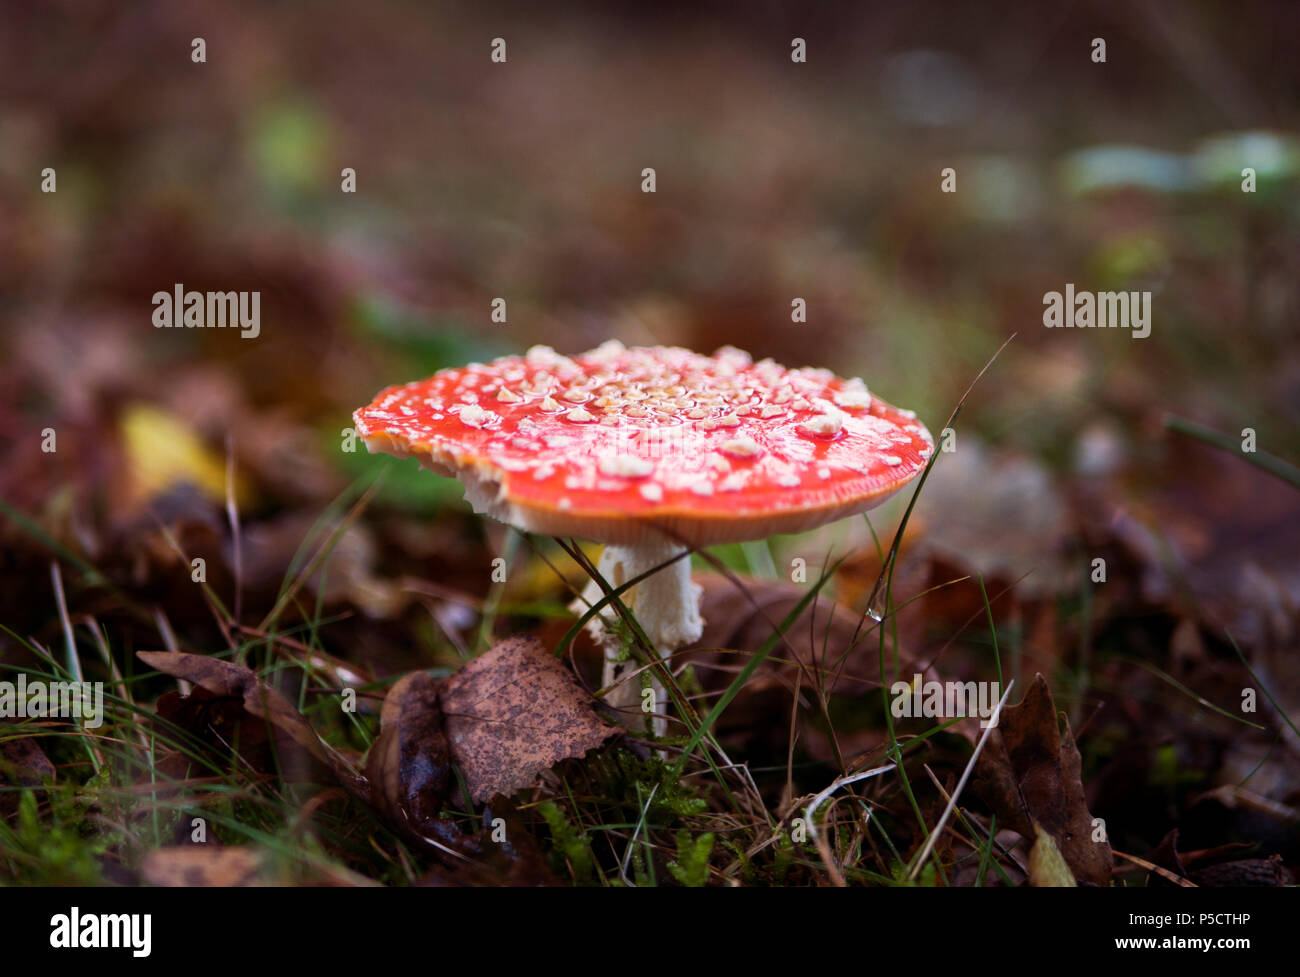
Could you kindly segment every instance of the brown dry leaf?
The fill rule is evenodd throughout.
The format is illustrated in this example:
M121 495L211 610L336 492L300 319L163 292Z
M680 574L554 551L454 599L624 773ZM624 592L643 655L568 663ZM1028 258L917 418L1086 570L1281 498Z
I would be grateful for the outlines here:
M1175 828L1169 831L1158 845L1147 856L1148 860L1155 865L1185 879L1188 875L1186 867L1177 849L1179 831ZM1174 884L1155 872L1149 874L1147 884L1151 887L1171 886Z
M1110 879L1114 858L1109 843L1092 841L1093 819L1087 808L1081 778L1081 759L1067 722L1064 738L1059 730L1055 706L1044 677L1037 674L1020 705L1005 707L976 765L974 789L996 813L998 821L1028 838L1035 838L1038 824L1050 834L1076 878L1102 886Z
M482 813L482 822L489 826L472 835L461 836L456 848L467 857L463 859L443 859L433 866L421 884L439 886L540 886L557 884L556 879L535 837L524 823L510 799L501 798L485 806ZM443 841L448 842L449 832L444 832ZM499 827L504 836L496 834Z
M394 684L385 698L381 714L381 731L367 756L366 773L373 790L372 802L398 829L415 840L464 855L464 859L451 859L435 867L424 883L444 885L539 885L554 882L545 859L533 838L508 804L484 811L483 821L494 825L503 816L506 823L506 841L495 837L495 830L487 829L471 835L462 833L454 821L439 816L452 783L451 752L444 729L443 713L439 701L440 682L424 672L413 672Z
M249 714L239 696L218 696L198 685L188 694L170 690L159 697L155 709L156 718L187 731L211 749L212 758L199 758L192 750L163 748L156 767L166 780L183 780L194 775L196 769L205 766L204 760L213 759L224 764L235 761L232 751L253 770L266 773L276 769L281 759L277 756L274 729L265 722ZM301 752L295 745L287 744L291 749Z
M240 665L202 655L172 652L137 652L138 657L160 672L189 681L218 696L241 697L246 711L268 722L332 771L344 787L361 797L369 797L368 786L349 761L322 741L306 720L281 693L259 678L252 670Z
M806 701L815 702L810 687L815 681L829 696L857 704L878 693L880 678L878 636L870 629L875 623L842 605L826 592L803 611L775 647L770 658L758 667L714 727L714 732L726 745L751 757L784 755L788 745L791 700L797 685ZM704 619L703 635L693 648L674 657L677 662L690 661L707 693L720 693L807 594L810 584L796 584L789 581L744 579L745 593L722 574L700 573L693 578L702 587L701 614ZM836 727L833 738L824 727L819 706L800 707L800 746L816 759L835 762L837 748L845 753L866 753L879 747L885 740L884 725L850 728ZM920 667L905 650L900 656L900 674L909 680L916 671L937 679L935 671ZM892 644L887 658L892 667Z
M1171 830L1148 856L1149 861L1202 887L1228 887L1251 886L1277 887L1295 884L1292 874L1283 863L1280 854L1264 858L1249 858L1233 859L1233 856L1251 850L1253 845L1242 843L1230 843L1199 851L1183 852L1178 851L1179 830L1175 828ZM1172 884L1153 871L1148 878L1148 887L1166 887Z
M791 678L801 665L806 675L817 675L828 693L858 696L879 688L878 640L872 632L873 622L839 602L828 591L807 606L785 633L772 654L773 667L759 667L749 687L758 687L760 674L771 680L773 668ZM748 652L758 649L807 595L810 584L796 584L788 581L744 579L744 594L730 580L721 574L699 573L693 578L702 588L701 609L705 629L688 658L701 664L730 667L731 673L723 675L720 686L725 687L743 664L735 655L713 656L709 649L732 649ZM910 679L915 664L904 650L900 674Z
M141 880L146 884L161 886L248 886L262 883L263 860L259 853L249 847L223 847L199 845L180 845L160 848L147 853L142 860L140 868Z
M482 801L496 794L508 795L534 783L538 775L562 759L579 757L621 730L598 719L593 701L560 661L551 656L535 638L517 637L498 643L493 649L469 663L443 683L440 694L444 725L454 758L466 780L474 801Z
M702 587L701 608L705 628L695 647L702 649L734 649L746 652L757 650L807 595L810 586L778 580L744 579L745 592L740 592L732 581L720 574L700 573L693 579ZM825 594L799 616L773 651L774 659L789 660L793 651L795 661L822 674L829 690L858 695L878 685L878 668L874 680L853 667L859 656L850 652L851 663L843 669L834 669L841 656L849 649L862 624L862 618L841 605L832 608L832 596ZM738 669L745 663L734 655L711 658L703 654L691 655L692 659ZM858 650L868 651L875 645L859 639ZM720 684L724 687L731 682L732 674L725 674ZM781 669L793 673L794 663ZM761 667L755 678L769 670ZM750 685L757 688L761 683L754 681Z
M820 681L829 694L860 696L881 686L875 638L863 624L863 618L826 595L805 609L776 645L770 660L760 666L745 688L744 696L775 692L780 703L788 704L794 677L802 672L803 682ZM701 681L708 690L725 689L747 660L734 652L738 651L747 656L762 645L807 595L809 585L747 578L743 595L729 579L714 573L698 573L694 580L703 588L699 610L705 621L705 630L687 657L702 674Z
M392 686L384 701L381 714L381 731L367 756L366 773L373 787L375 805L400 824L410 823L422 829L428 822L437 820L451 782L451 754L444 731L438 692L439 682L425 672L414 672L405 676Z
M1283 863L1281 854L1275 854L1265 858L1255 858L1217 863L1192 872L1190 878L1197 885L1203 887L1240 887L1244 886L1267 887L1288 887L1294 885L1294 876Z
M35 737L22 737L17 739L0 740L0 773L16 785L24 787L38 787L46 780L53 780L56 776L56 768L44 753Z

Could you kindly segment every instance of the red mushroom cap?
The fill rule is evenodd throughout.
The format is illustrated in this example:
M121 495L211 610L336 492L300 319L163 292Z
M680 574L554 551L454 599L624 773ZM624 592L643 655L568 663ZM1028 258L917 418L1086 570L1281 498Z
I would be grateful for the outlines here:
M861 380L845 381L824 369L787 369L767 359L755 364L745 352L726 346L710 357L675 347L626 348L613 341L571 358L537 346L526 354L442 371L427 379L386 389L353 417L369 450L416 456L427 468L462 480L474 509L531 532L630 545L663 535L699 546L806 530L873 507L913 479L933 452L933 438L912 412L892 407L869 393Z

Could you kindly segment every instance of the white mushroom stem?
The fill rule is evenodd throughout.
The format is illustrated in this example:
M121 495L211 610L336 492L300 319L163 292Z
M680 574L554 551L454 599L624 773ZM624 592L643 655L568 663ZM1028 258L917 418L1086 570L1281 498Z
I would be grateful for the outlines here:
M700 639L704 627L699 612L701 588L690 580L690 557L683 556L620 595L619 599L629 609L661 658ZM643 684L632 675L639 668L635 658L627 657L614 627L619 615L608 603L587 627L605 653L603 687L607 689L606 702L623 713L631 726L633 715L644 712ZM613 589L685 552L680 545L667 541L654 541L630 546L606 545L597 567L600 575ZM651 672L650 685L654 692L654 734L661 737L666 731L666 695L661 681ZM593 579L583 593L584 602L594 606L605 594Z

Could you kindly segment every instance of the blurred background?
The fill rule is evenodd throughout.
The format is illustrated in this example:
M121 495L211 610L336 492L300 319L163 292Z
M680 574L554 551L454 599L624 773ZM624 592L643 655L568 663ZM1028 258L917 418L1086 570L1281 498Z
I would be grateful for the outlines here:
M1300 141L1300 7L1291 2L1074 4L698 3L534 5L395 2L8 2L0 18L0 619L18 634L58 637L48 564L64 559L73 610L97 616L122 648L157 647L158 607L183 642L221 646L180 554L206 556L211 587L264 614L299 545L323 516L382 469L387 476L312 588L321 606L339 611L324 640L383 672L467 654L481 621L458 596L488 594L491 559L511 546L502 529L473 517L450 486L405 464L342 449L352 413L384 386L541 343L572 353L606 340L678 344L708 352L727 342L791 365L826 366L919 415L936 434L980 369L1011 334L1016 336L971 394L910 527L908 595L957 576L969 581L914 625L916 646L955 633L986 586L1020 674L1044 671L1076 722L1102 708L1088 760L1101 811L1127 793L1133 847L1156 843L1185 792L1238 782L1270 753L1269 740L1229 742L1175 693L1130 661L1144 658L1200 693L1242 687L1228 629L1283 705L1300 706L1294 654L1300 630L1300 494L1241 457L1166 428L1169 412L1300 460ZM740 570L780 577L793 554L816 566L835 548L852 555L839 583L844 601L862 603L880 565L865 521L722 556ZM1043 328L1043 295L1070 282L1080 289L1151 291L1151 335ZM177 283L196 290L260 290L262 331L153 329L151 295ZM507 598L564 597L521 549ZM1284 749L1253 785L1278 801L1294 800L1297 785ZM1107 587L1085 586L1093 558L1108 559ZM991 638L982 620L967 636L977 656ZM886 543L900 509L872 517ZM342 168L356 169L356 193L340 192ZM943 168L955 169L957 193L939 192ZM642 168L656 169L657 192L641 193ZM793 298L807 300L807 323L790 321ZM490 321L493 298L507 300L507 322ZM794 37L806 39L807 63L791 62ZM57 171L57 193L40 191L45 167ZM1257 171L1256 192L1241 192L1243 167ZM506 63L489 59L494 37L506 40ZM207 62L193 63L191 40L202 37Z

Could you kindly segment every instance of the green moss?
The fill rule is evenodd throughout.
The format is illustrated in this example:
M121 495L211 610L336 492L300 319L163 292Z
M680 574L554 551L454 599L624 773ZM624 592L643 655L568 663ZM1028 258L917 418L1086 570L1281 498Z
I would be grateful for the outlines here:
M594 879L594 857L592 852L590 835L584 830L580 830L573 825L555 802L546 800L537 806L549 829L555 853L566 863L576 882L590 884Z
M78 803L70 791L55 791L61 800L52 804L48 819L41 819L35 791L24 790L20 794L17 815L12 824L0 820L0 866L4 867L4 875L14 881L42 884L95 884L103 882L97 856L107 848L108 840L88 830L83 818L77 817Z
M709 861L715 839L714 833L707 832L694 838L685 830L679 830L676 836L677 858L668 862L667 866L670 872L679 883L688 887L702 887L707 883L709 875Z

